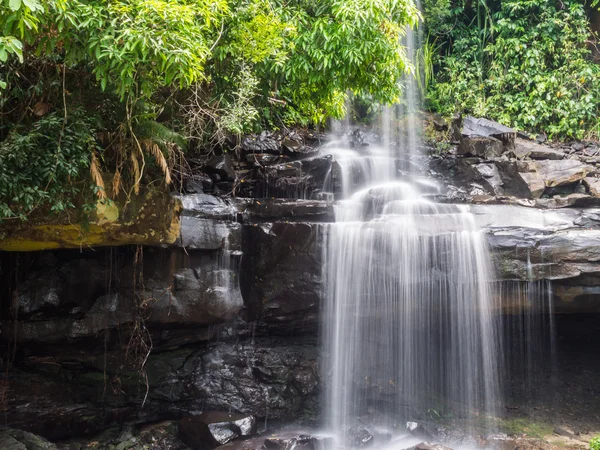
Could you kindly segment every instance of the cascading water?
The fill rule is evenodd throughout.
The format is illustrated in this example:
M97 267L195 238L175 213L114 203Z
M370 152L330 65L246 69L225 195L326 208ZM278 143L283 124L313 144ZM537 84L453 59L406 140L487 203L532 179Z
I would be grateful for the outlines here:
M349 446L347 431L366 421L365 416L379 415L387 426L403 428L407 420L452 413L457 418L483 418L494 410L498 389L496 360L497 342L491 315L491 265L485 239L468 210L463 206L436 204L426 198L433 190L431 181L418 178L412 170L416 163L414 152L418 145L414 118L397 119L389 108L383 117L383 137L381 146L366 146L359 149L336 148L334 143L328 149L340 167L342 199L335 207L336 222L329 227L326 238L324 261L326 292L324 331L324 366L326 418L328 427L337 434L340 445ZM408 82L405 89L409 112L414 113L416 83ZM401 122L403 132L398 131L397 122Z

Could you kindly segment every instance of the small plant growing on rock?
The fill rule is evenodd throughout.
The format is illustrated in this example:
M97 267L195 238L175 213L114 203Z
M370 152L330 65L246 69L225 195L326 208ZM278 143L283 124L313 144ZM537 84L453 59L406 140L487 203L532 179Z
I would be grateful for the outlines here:
M590 450L600 450L600 435L591 439L590 444Z

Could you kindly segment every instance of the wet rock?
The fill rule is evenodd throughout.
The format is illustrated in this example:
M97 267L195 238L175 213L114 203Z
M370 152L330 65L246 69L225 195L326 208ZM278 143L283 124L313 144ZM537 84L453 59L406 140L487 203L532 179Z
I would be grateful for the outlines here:
M14 429L6 429L4 430L0 430L0 449L7 450L57 450L57 446L41 437L31 433Z
M169 324L180 323L208 325L230 320L238 315L244 305L240 288L238 271L241 247L241 224L228 224L237 227L237 237L229 239L229 249L223 251L224 241L217 238L212 245L203 244L203 248L211 251L176 250L144 250L142 279L136 271L134 261L135 255L126 251L111 253L90 252L79 259L80 252L64 252L62 260L53 267L32 265L32 271L14 288L23 293L18 299L28 306L30 314L18 313L20 305L15 304L14 312L19 314L19 324L4 318L1 323L6 336L17 336L20 342L35 342L50 343L95 336L100 332L129 324L136 316L136 298L144 303L144 317L150 324ZM37 301L28 287L37 286L53 274L66 274L73 270L70 276L61 276L61 288L54 291L53 304L41 303L40 309L32 310ZM89 268L81 273L77 268ZM213 227L221 222L210 222ZM69 277L77 274L77 279Z
M407 422L406 427L407 431L412 435L420 439L423 439L429 441L434 439L433 434L428 431L422 424L415 422Z
M287 222L334 222L334 217L333 204L330 202L315 200L264 199L259 200L245 199L236 199L236 205L242 214L245 223L267 222L271 222L283 219Z
M425 442L418 444L415 446L408 449L406 450L454 450L449 447L439 444L432 444Z
M234 441L217 448L220 450L265 450L269 449L280 450L292 450L296 449L311 450L326 450L332 448L334 444L332 438L327 438L296 433L292 431L274 433L269 438L259 437L242 441Z
M309 341L305 344L300 344L298 339L271 338L258 339L237 344L223 343L213 346L205 353L189 360L187 364L193 372L184 395L191 408L218 409L230 408L236 411L262 418L276 419L296 417L316 408L319 384L316 341Z
M178 244L183 247L192 250L217 250L226 249L235 250L241 248L241 224L228 221L218 221L211 219L183 216L181 220L181 235Z
M264 131L258 135L253 134L243 136L241 143L241 147L244 152L251 153L267 153L277 155L281 154L281 144L271 132Z
M196 194L178 196L181 201L183 208L183 216L222 220L233 220L235 217L235 208L230 204L221 198L211 195L200 193Z
M267 450L290 450L294 449L303 450L319 450L324 449L322 442L318 439L309 435L298 435L293 437L280 438L274 437L265 439L264 441L263 448Z
M311 198L317 193L321 192L330 173L332 164L332 159L331 155L319 156L321 155L306 158L298 161L293 161L286 163L277 164L265 167L257 175L262 182L255 196L260 197Z
M298 158L308 156L318 152L318 148L316 147L305 145L299 140L295 140L288 137L282 141L282 147L285 154L293 158Z
M218 250L222 249L237 250L241 249L241 225L235 222L236 210L232 205L217 197L205 194L193 194L180 197L184 209L181 221L181 231L177 244L190 250Z
M460 428L437 426L435 429L436 440L455 448L478 448L482 447L481 438L476 437L472 434L468 433Z
M168 287L155 289L152 297L154 301L149 305L147 321L151 323L172 323L208 325L234 319L243 307L243 302L239 288L237 274L235 270L222 267L217 263L211 267L205 264L197 268L180 269L173 276L172 289L168 291Z
M269 154L255 153L251 153L246 155L246 161L250 164L255 165L260 167L261 166L273 164L278 162L282 158L278 155Z
M306 330L316 328L319 305L322 289L322 275L320 267L321 250L320 245L322 241L319 237L319 224L284 222L248 225L243 226L244 257L241 264L241 282L249 320L259 319L274 327L281 327L281 332L294 333L296 326Z
M195 174L184 179L183 189L186 194L201 194L212 189L213 182L209 176L205 174Z
M105 273L105 266L91 259L83 258L61 266L57 264L53 267L46 265L39 269L30 273L26 280L20 285L18 292L18 314L22 317L45 311L53 311L67 313L76 308L86 310L91 307L95 300L104 290L102 279Z
M9 389L5 399L5 426L28 430L53 441L79 435L93 435L115 423L153 422L185 415L190 411L213 410L240 412L275 421L303 416L315 418L318 413L319 386L316 337L249 337L262 334L258 326L246 330L249 339L238 340L236 327L223 327L219 342L207 342L210 337L193 337L202 332L197 326L186 328L187 344L181 348L173 348L158 335L153 335L154 348L145 365L149 389L147 397L145 379L132 369L124 349L116 348L110 340L106 352L102 336L96 345L82 346L72 344L48 349L48 354L40 353L44 347L37 346L38 355L15 359L8 376ZM128 342L127 327L121 327L121 338ZM29 353L32 348L21 342L20 347ZM145 398L145 406L141 410L140 405Z
M499 157L504 152L504 145L502 141L490 136L482 136L474 135L472 136L463 136L461 139L457 148L457 153L460 155L489 158Z
M350 448L367 448L372 447L375 441L374 437L368 430L359 428L360 429L350 429L345 433L346 437L346 446Z
M180 420L178 424L179 436L180 440L193 449L201 450L208 449L212 449L241 437L248 437L254 434L256 430L255 418L249 415L237 414L231 414L219 412L209 412L194 416L186 417Z
M217 182L222 181L236 181L236 174L232 159L229 155L215 155L206 163L205 168L206 172L211 175L218 175L218 179L213 177L213 181Z

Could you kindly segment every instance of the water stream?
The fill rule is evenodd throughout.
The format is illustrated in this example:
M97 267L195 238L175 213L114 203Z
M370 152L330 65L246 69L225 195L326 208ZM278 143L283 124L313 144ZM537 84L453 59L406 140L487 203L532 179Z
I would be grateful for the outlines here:
M335 223L330 225L326 238L324 261L326 288L323 339L326 424L342 447L352 446L356 428L374 424L394 432L404 432L407 421L446 417L482 424L495 410L499 395L497 357L500 344L493 325L491 285L492 267L486 242L473 217L464 206L435 203L428 198L438 190L435 184L416 173L419 146L415 103L418 96L416 82L405 82L404 108L387 108L382 115L380 144L351 148L339 142L332 142L325 151L332 154L339 168L341 183L341 199L335 205ZM414 37L410 32L407 40L414 55Z

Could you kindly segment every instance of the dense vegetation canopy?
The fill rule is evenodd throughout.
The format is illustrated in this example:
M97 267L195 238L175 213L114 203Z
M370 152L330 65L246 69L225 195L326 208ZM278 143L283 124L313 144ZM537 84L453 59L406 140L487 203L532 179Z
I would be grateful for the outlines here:
M488 117L523 130L548 133L552 139L597 138L600 130L600 74L591 19L598 21L597 2L581 0L424 0L421 15L411 0L21 0L0 0L0 219L27 218L34 211L62 211L137 193L142 185L158 181L169 184L178 179L184 154L209 148L230 149L243 133L292 125L321 126L328 117L343 117L349 96L372 105L396 103L401 95L398 80L412 68L401 40L407 26L418 27L425 41L414 67L428 109L447 115L462 112Z
M74 193L83 197L90 192L72 180L83 179L89 167L97 196L101 199L132 189L136 192L150 168L162 173L167 184L173 177L172 168L186 148L223 143L227 138L264 127L274 127L286 124L320 124L329 116L343 116L346 95L352 92L387 104L396 101L400 93L396 80L409 68L401 39L406 25L414 25L419 15L411 0L327 0L318 2L296 0L0 0L0 96L0 165L4 168L0 178L0 217L24 217L40 206L60 211L71 205Z
M471 1L437 0L425 0L425 12L428 34L427 52L429 64L433 64L436 75L427 92L430 108L445 115L461 111L498 120L507 125L531 132L545 132L552 138L597 138L600 134L600 66L598 60L597 35L590 29L590 18L594 19L597 32L600 19L596 8L598 2L579 0L475 0Z

